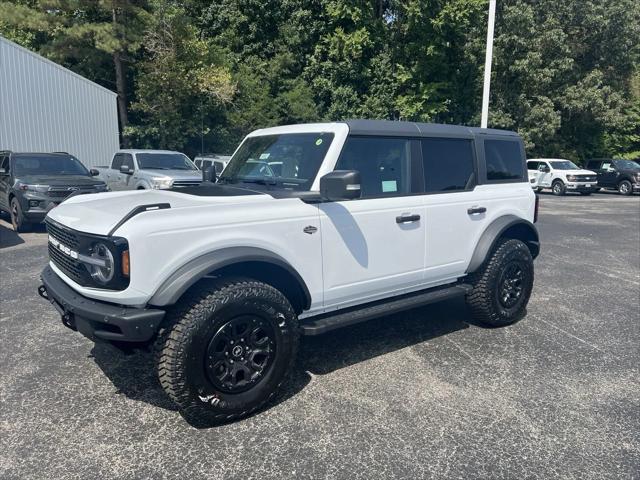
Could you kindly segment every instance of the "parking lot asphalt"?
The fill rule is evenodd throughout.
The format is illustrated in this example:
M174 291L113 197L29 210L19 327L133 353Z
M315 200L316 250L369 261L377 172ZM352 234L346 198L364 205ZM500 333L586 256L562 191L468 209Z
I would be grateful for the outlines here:
M390 316L302 341L297 368L276 401L254 416L229 425L206 429L194 429L175 411L155 380L150 353L138 351L125 355L110 345L95 344L62 326L54 309L36 294L40 272L46 262L46 235L43 229L17 237L6 222L0 222L0 478L221 478L337 478L360 479L389 478L640 478L640 198L609 194L557 197L542 193L539 223L543 251L536 263L536 282L526 318L508 328L486 329L473 324L462 301L452 301Z

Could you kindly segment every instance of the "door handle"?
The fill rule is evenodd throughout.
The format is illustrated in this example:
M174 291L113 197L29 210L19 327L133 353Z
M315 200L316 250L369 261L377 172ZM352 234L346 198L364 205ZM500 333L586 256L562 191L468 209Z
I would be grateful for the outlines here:
M407 223L416 222L420 220L420 215L415 214L413 215L409 215L397 216L396 219L396 223L400 224Z
M468 209L467 212L469 215L485 213L487 211L486 207L483 207L475 206Z

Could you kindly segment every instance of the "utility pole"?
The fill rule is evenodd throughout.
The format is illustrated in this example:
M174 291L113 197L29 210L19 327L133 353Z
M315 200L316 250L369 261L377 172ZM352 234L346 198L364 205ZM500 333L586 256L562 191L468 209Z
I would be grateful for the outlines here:
M481 123L481 128L487 128L488 122L489 101L492 59L493 53L493 44L496 4L496 0L489 0L489 12L487 36L486 53L484 73L483 98L482 102Z

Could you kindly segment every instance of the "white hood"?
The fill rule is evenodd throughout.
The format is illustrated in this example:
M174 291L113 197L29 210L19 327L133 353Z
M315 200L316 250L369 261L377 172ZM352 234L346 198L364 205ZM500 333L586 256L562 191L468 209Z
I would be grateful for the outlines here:
M116 192L82 195L72 197L50 211L47 217L70 228L83 232L101 235L107 235L115 225L136 207L161 203L169 203L172 209L221 204L222 205L262 202L274 199L268 195L204 196L190 195L172 191L158 190L139 190L137 191Z

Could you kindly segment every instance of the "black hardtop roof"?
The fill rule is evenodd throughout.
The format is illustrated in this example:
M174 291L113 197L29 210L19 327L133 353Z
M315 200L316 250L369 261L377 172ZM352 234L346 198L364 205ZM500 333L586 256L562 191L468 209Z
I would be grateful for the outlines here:
M435 135L460 136L469 137L482 134L519 137L517 133L512 131L453 125L399 121L375 120L361 120L355 119L345 121L349 128L349 133L355 135L392 136L430 136Z

